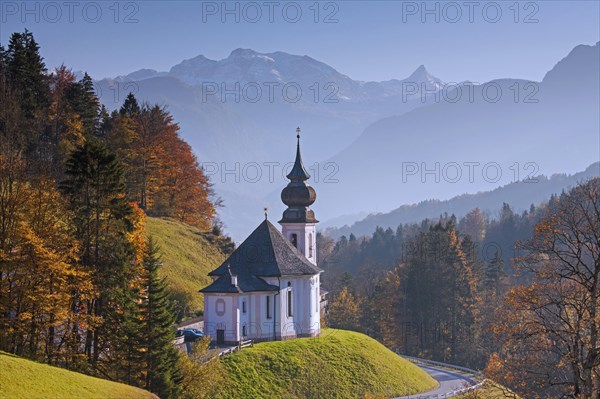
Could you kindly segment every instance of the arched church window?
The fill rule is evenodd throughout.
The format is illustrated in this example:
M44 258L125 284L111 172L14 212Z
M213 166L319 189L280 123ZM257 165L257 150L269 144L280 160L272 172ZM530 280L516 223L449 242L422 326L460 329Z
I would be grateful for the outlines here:
M309 258L312 257L313 257L313 236L311 232L309 235Z
M291 234L291 236L290 240L292 244L296 249L297 247L297 234L293 233L295 234Z
M292 317L293 315L293 296L292 289L291 286L288 290L287 297L288 312L288 317Z

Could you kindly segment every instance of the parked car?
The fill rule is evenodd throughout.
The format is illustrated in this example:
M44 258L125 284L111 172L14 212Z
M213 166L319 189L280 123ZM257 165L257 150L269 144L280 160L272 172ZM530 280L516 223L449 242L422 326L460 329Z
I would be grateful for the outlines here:
M194 328L184 328L186 329L177 330L176 335L176 337L179 337L183 336L187 340L195 340L204 336L204 334L201 330Z

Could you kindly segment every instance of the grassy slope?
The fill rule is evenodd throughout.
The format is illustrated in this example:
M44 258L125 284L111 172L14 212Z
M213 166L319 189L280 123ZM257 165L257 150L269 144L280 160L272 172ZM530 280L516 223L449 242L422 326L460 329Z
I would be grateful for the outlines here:
M156 398L156 396L147 391L123 384L88 376L21 358L4 352L0 352L0 399L50 399L54 398L103 399L129 399L145 399Z
M223 394L224 398L298 398L309 397L362 398L366 395L391 396L411 394L428 390L437 386L437 382L421 369L393 353L376 341L362 334L348 331L328 329L318 338L306 338L286 341L259 343L254 346L227 356L222 359L228 374Z
M206 275L224 260L223 254L205 238L201 235L200 230L171 219L147 217L147 232L154 237L159 245L163 263L162 271L166 278L170 289L187 294L193 311L203 310L203 302L202 295L197 292L212 280Z

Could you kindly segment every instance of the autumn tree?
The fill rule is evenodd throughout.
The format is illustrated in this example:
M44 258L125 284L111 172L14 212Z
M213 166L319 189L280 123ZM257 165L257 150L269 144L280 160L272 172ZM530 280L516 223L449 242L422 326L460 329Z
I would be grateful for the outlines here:
M354 296L345 286L333 301L331 301L328 307L327 319L327 323L330 327L356 331L359 325L360 311L360 306L357 299Z
M215 206L211 200L212 190L210 185L189 145L179 137L179 125L175 123L171 114L158 105L139 105L134 95L130 92L119 112L112 115L112 129L107 135L109 147L118 154L125 164L126 193L129 199L138 203L141 208L152 215L171 217L204 230L209 230L215 215Z
M485 220L479 208L475 208L467 213L460 221L458 226L458 230L465 234L470 235L472 239L476 242L480 242L483 240L485 233Z
M224 380L225 370L217 355L209 351L210 338L205 337L195 342L193 346L191 355L180 353L180 360L181 370L183 378L180 384L181 391L179 395L180 399L205 399L214 398L221 391Z
M0 331L0 348L25 356L50 363L71 366L77 362L79 348L73 345L72 329L90 323L89 314L85 308L77 306L78 301L93 296L93 288L90 275L78 265L78 243L73 238L64 201L55 189L53 180L40 180L34 185L23 181L19 175L12 179L0 159L0 203L3 209L0 213L0 223L3 227L0 237Z
M533 275L532 283L512 289L508 295L504 306L499 309L495 332L502 345L502 349L492 357L488 366L488 372L491 377L533 398L557 398L561 397L595 399L600 397L600 267L600 178L595 178L563 194L552 206L543 220L536 225L533 238L519 246L520 254L518 261L519 267Z
M54 155L51 161L51 170L53 175L60 179L64 177L62 174L65 163L71 152L78 146L82 145L85 140L85 130L80 115L74 112L67 95L73 86L77 83L74 73L63 65L58 68L49 76L50 84L50 102L47 119L48 133L48 143L52 146Z

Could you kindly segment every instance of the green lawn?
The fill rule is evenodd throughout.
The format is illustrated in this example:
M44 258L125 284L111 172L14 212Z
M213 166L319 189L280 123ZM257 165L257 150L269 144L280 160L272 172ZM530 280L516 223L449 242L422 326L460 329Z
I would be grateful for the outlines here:
M149 392L130 386L93 377L24 359L4 352L0 352L0 399L75 399L149 399L157 397Z
M203 299L198 290L209 284L211 280L207 274L222 263L224 256L219 250L206 239L198 229L171 219L147 217L147 231L156 241L159 245L163 263L162 272L166 278L169 288L176 293L186 297L192 312L203 310Z
M401 358L376 341L362 334L343 330L325 329L319 338L307 338L284 341L260 343L254 346L224 357L222 361L228 373L222 396L228 398L344 398L387 397L412 394L429 390L437 386L437 382L420 368Z

